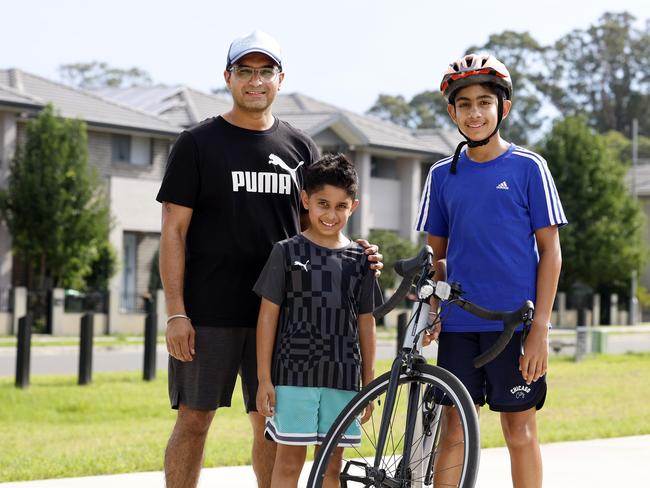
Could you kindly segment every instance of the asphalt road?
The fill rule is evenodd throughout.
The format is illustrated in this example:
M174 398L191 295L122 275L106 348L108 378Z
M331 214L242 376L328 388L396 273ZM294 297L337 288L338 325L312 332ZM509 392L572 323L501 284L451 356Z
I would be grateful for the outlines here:
M78 374L79 349L77 346L43 346L31 348L31 375L56 374ZM143 371L144 347L135 345L112 347L103 346L96 343L93 352L93 372ZM632 328L619 328L633 333L620 334L612 333L608 339L607 353L619 354L631 351L650 351L650 326L645 325ZM16 347L0 347L0 377L10 377L15 375L16 357ZM554 341L565 344L560 353L565 354L575 354L575 338L564 338L559 330L551 332L551 347ZM395 357L396 349L394 341L383 340L378 342L377 349L377 359L389 359ZM157 352L157 369L163 369L167 367L167 353L164 345L158 345ZM424 356L430 359L435 358L437 351L436 345L424 349Z
M75 346L53 346L51 347L31 347L30 375L57 374L78 374L79 348ZM95 346L93 352L93 372L142 371L144 362L144 346L129 346L111 347ZM0 347L0 377L11 377L15 376L16 358L16 349L12 347ZM395 342L381 341L377 347L377 359L389 359L395 356L396 351ZM163 369L167 367L167 352L164 345L158 345L156 364L157 369ZM436 348L432 346L425 349L425 357L431 358L435 356Z

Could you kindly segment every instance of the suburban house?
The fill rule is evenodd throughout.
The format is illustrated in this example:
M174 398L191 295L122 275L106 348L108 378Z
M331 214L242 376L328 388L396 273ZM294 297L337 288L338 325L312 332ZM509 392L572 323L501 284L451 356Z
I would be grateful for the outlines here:
M52 103L61 115L85 120L88 128L89 160L97 169L107 187L113 219L110 238L119 258L119 271L111 280L109 308L105 322L98 330L112 333L142 331L142 297L147 291L152 260L157 249L160 226L160 207L155 199L171 145L181 129L229 110L230 98L205 93L183 86L167 87L163 86L100 90L91 93L15 69L0 70L0 185L6 185L9 165L18 144L24 142L26 121L37 114L47 103ZM279 95L274 106L274 113L310 135L323 152L344 152L353 160L359 170L362 205L350 221L351 233L365 236L370 229L388 229L414 241L419 238L413 230L423 179L431 163L453 151L459 137L455 132L433 130L415 131L342 109L300 94ZM0 291L23 284L11 254L11 236L3 226L0 230ZM61 333L72 333L75 328L56 328ZM15 310L13 324L4 328L9 333L15 330ZM0 317L0 335L4 329Z
M0 184L6 185L10 160L14 157L17 145L24 142L26 121L37 114L47 103L51 103L62 116L81 119L86 122L88 131L89 160L96 168L107 188L110 199L113 222L109 239L119 255L119 271L111 281L107 330L116 331L128 328L134 319L141 323L141 314L132 314L142 309L141 297L148 284L150 262L157 249L160 226L159 206L153 199L163 173L169 149L179 131L177 126L159 117L44 78L15 69L0 70ZM13 259L10 249L10 236L4 226L0 231L0 288L5 289L23 284L23 277L14 272Z

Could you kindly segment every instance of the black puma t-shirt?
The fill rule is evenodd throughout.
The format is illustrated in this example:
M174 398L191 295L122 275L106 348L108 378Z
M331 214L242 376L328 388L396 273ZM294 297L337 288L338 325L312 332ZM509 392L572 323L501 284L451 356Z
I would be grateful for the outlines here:
M247 130L234 126L221 117L215 117L181 133L172 149L157 200L192 208L193 212L187 235L184 289L184 300L187 312L195 326L234 327L256 327L260 299L251 290L275 243L299 233L300 191L303 185L303 169L319 157L318 148L307 135L276 118L273 127L264 131Z

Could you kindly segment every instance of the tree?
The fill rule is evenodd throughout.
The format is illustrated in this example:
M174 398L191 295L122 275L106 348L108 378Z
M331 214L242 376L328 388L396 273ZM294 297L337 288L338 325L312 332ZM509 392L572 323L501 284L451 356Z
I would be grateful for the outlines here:
M379 278L379 283L382 289L385 290L394 286L397 275L394 269L394 264L397 260L413 257L417 252L417 246L411 243L409 240L401 238L397 233L386 230L371 230L367 236L367 240L380 246L381 252L383 256L384 267Z
M632 140L628 138L619 132L615 131L607 131L603 136L607 146L613 151L617 158L628 166L630 166L632 162ZM638 138L638 158L641 160L650 160L650 137L640 135Z
M560 290L569 291L574 284L581 283L597 290L615 291L626 293L632 270L640 270L646 259L647 250L644 238L645 221L643 212L638 202L628 191L624 179L627 168L606 145L604 138L593 131L583 117L569 117L555 123L540 152L547 161L556 183L569 223L561 232L563 262L560 280Z
M104 291L108 290L110 278L114 275L117 269L117 255L108 238L108 228L107 228L106 236L98 242L95 258L91 263L90 272L85 278L85 287L91 290Z
M454 126L447 113L447 102L439 91L425 91L415 95L408 103L402 95L397 96L380 94L374 104L366 113L396 124L414 129L439 128L453 128Z
M76 63L61 65L58 69L61 78L63 82L76 87L84 89L90 89L106 87L117 87L149 86L153 83L150 76L147 72L136 67L125 69L111 67L105 62L92 61L88 63Z
M612 129L627 135L631 133L631 122L634 117L639 120L641 133L650 133L650 23L646 23L645 29L635 28L635 17L628 13L605 13L596 24L584 30L576 29L556 42L548 59L553 83L546 86L546 91L556 106L564 115L581 114L586 116L590 126L602 133Z
M414 128L415 125L414 116L412 108L402 95L392 96L393 95L380 94L374 104L366 113L402 126Z
M8 188L0 193L0 212L12 235L12 244L15 255L23 261L28 271L27 285L31 288L45 289L52 287L82 288L91 274L101 268L101 262L106 260L108 231L110 222L108 200L93 170L88 164L86 125L80 120L66 119L56 115L52 106L48 104L37 118L29 121L26 128L26 143L18 149L16 159L12 162ZM104 274L113 272L115 267L105 267ZM93 280L98 281L101 277L95 276Z
M411 107L415 117L417 128L421 129L432 128L453 128L455 127L448 114L447 109L448 102L439 90L433 91L428 90L415 95L409 103Z

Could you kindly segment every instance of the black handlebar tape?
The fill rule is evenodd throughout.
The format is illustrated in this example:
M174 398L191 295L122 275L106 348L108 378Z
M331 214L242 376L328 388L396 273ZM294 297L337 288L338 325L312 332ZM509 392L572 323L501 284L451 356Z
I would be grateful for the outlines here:
M398 305L406 296L410 289L414 277L423 267L426 264L430 265L433 258L433 252L430 246L425 245L416 257L410 259L397 261L394 266L396 272L403 277L401 282L398 288L388 300L373 311L373 315L377 321Z
M408 275L414 276L425 264L431 264L433 259L433 252L431 246L425 245L415 258L397 261L394 266L395 270L400 276L405 277Z
M473 363L475 368L480 368L494 359L503 351L512 337L516 328L522 323L526 314L530 311L534 310L534 304L528 299L519 309L509 312L495 312L484 309L475 305L464 302L468 307L463 307L471 313L475 313L470 309L475 308L480 312L474 315L491 320L497 320L500 318L504 323L504 329L493 345L485 352L474 358Z
M410 289L413 279L412 275L403 278L398 288L388 300L373 311L373 315L376 320L380 319L394 308L402 301L403 301Z

